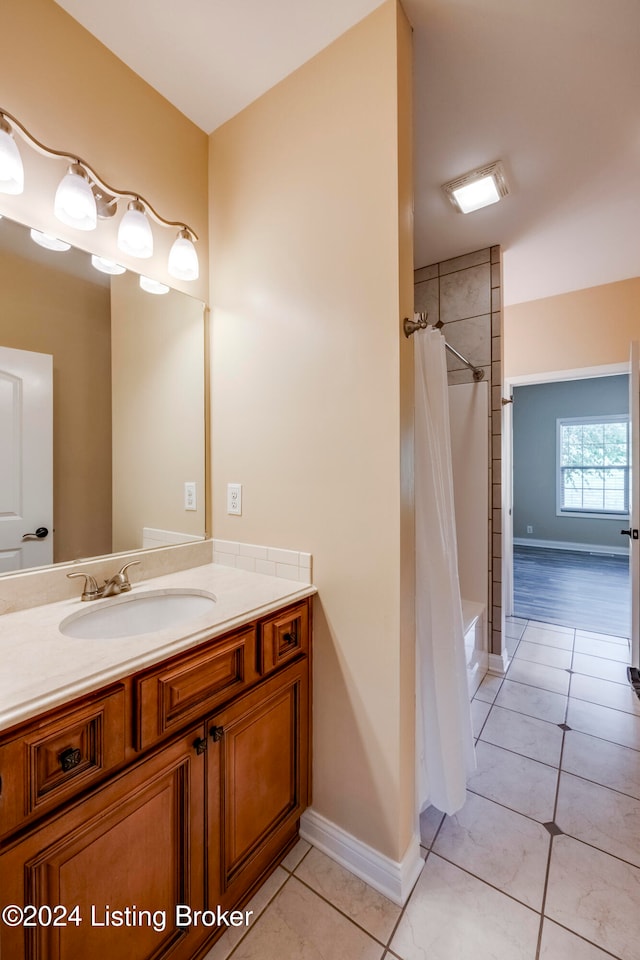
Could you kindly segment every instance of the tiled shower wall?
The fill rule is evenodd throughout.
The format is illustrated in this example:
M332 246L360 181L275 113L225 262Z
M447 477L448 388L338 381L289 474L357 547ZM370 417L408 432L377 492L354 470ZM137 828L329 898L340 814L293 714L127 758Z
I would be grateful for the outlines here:
M488 619L491 654L502 653L501 542L501 412L502 380L501 353L501 301L502 271L500 246L492 246L466 255L418 269L414 272L414 308L416 312L427 312L429 324L443 323L442 331L448 343L476 366L482 368L490 387L489 448L492 456L488 465L491 502L486 506L489 527L488 588ZM447 351L449 385L474 381L472 372Z

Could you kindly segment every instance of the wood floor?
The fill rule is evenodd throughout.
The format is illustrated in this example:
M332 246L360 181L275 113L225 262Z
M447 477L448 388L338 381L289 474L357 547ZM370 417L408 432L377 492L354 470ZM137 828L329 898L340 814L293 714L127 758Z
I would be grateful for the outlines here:
M630 637L630 607L629 566L627 557L594 554L514 545L514 615L523 619L544 621L615 636Z

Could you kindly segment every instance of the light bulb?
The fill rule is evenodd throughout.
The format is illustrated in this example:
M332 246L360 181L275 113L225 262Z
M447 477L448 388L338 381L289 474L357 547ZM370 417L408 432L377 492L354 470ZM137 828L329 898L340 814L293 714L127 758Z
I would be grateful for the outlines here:
M20 153L11 133L11 129L8 123L0 115L0 192L14 195L21 194L24 189L24 170Z
M168 293L170 289L169 286L146 276L140 274L139 281L139 286L145 291L152 294L161 295Z
M119 249L133 257L142 258L150 258L153 254L153 237L151 227L145 213L143 205L135 200L130 202L126 211L119 225L117 243Z
M113 261L107 259L96 255L92 255L91 260L92 266L100 272L111 275L119 275L126 272L126 268Z
M188 230L182 229L179 233L170 250L168 261L168 272L174 278L188 281L197 279L199 275L199 264L196 250Z
M72 164L58 186L55 197L54 206L54 213L61 222L81 230L94 230L97 225L97 210L96 203L87 174L82 166L78 164Z

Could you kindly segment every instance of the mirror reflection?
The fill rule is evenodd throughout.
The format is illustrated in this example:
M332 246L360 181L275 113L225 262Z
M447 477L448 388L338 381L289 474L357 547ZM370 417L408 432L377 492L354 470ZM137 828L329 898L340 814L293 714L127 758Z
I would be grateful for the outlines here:
M111 277L92 268L90 255L72 248L60 253L34 244L26 227L2 217L0 221L0 572L5 573L35 566L202 538L205 534L204 304L178 291L155 295L141 290L138 277L130 272Z

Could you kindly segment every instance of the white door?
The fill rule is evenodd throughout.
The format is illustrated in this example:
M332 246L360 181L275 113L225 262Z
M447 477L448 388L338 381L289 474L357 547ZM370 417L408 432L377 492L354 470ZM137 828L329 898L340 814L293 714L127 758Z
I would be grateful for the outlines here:
M629 382L630 386L629 409L630 431L630 465L631 479L629 495L630 574L631 584L631 632L632 654L631 665L640 668L640 541L637 536L640 526L640 344L633 340L630 351L630 371Z
M0 573L53 563L53 432L52 355L0 347Z

